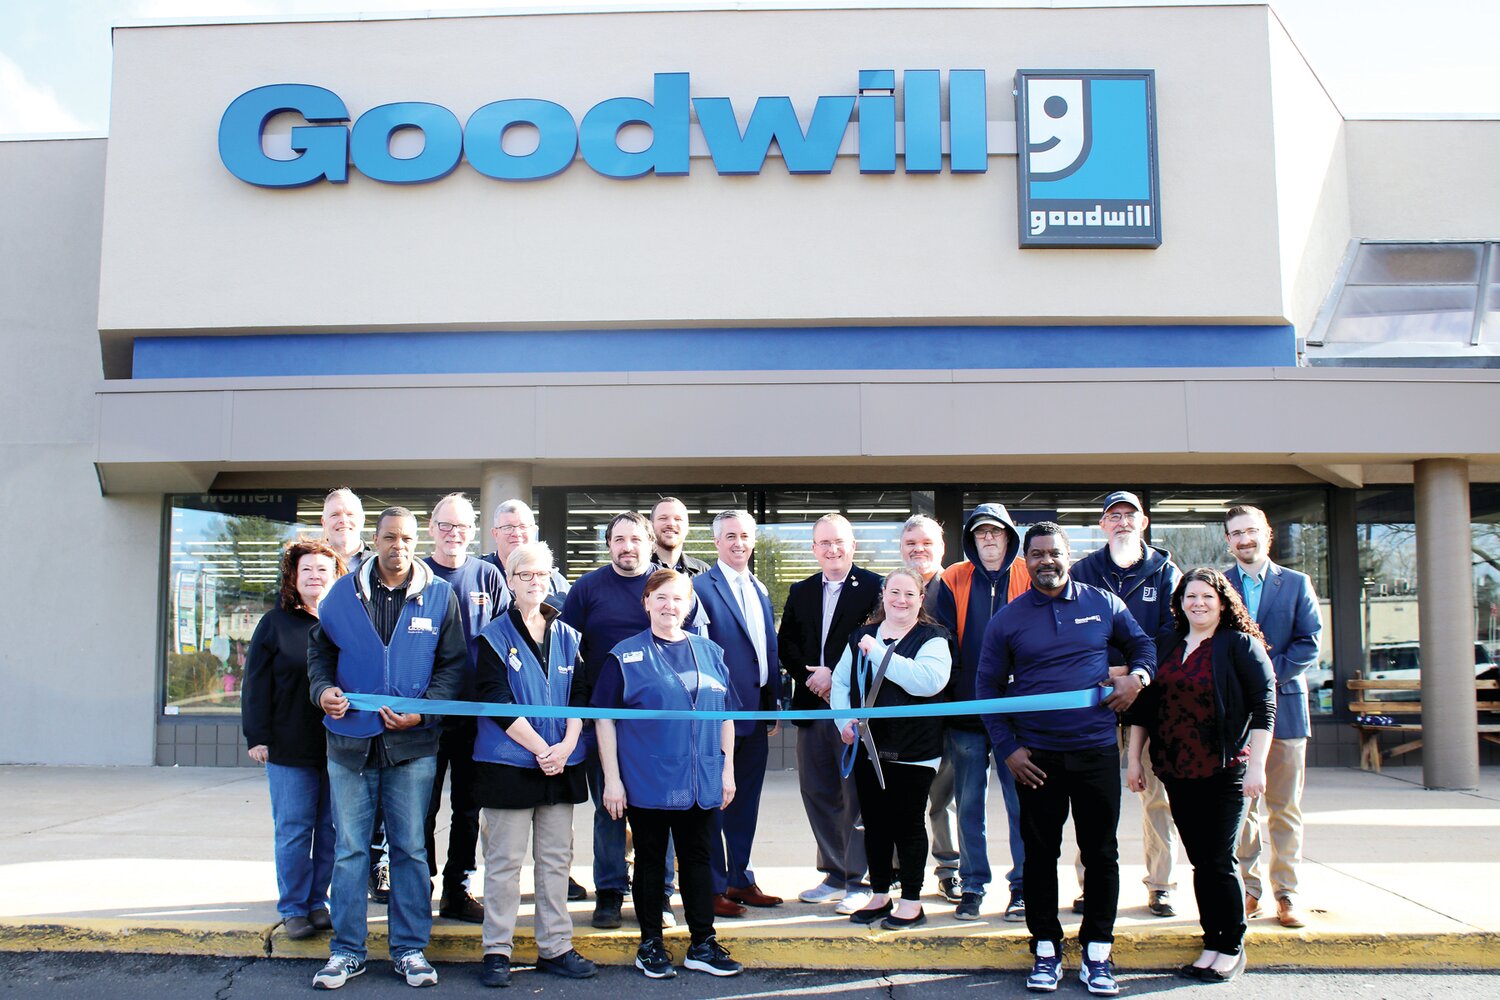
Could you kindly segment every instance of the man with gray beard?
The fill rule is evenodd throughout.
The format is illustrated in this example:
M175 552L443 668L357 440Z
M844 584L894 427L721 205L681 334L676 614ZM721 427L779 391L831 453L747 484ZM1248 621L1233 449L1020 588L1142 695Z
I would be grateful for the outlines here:
M1110 591L1123 601L1143 631L1154 639L1172 627L1171 597L1182 574L1167 550L1145 544L1143 535L1150 522L1138 497L1130 491L1116 491L1105 496L1100 524L1108 543L1074 565L1070 574L1075 581ZM1173 872L1177 850L1177 836L1165 789L1148 764L1144 767L1145 789L1141 794L1143 813L1142 829L1147 873L1144 882L1148 889L1148 909L1158 917L1175 916L1170 894L1175 888ZM1110 659L1111 669L1125 666L1124 654L1111 646ZM1081 887L1083 880L1082 862L1074 861ZM1074 912L1084 911L1082 895L1073 904Z

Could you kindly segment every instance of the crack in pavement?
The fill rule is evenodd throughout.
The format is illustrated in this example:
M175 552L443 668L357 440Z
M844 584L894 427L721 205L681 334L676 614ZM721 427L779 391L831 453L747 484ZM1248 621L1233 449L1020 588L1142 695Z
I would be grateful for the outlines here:
M228 1000L234 987L234 979L239 973L260 960L253 957L240 962L226 972L223 978L224 983L214 994L215 1000Z

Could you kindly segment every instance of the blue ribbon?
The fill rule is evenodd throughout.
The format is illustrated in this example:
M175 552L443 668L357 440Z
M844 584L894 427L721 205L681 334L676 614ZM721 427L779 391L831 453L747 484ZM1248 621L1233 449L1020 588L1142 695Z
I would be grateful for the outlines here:
M377 711L382 705L400 713L417 713L425 715L638 720L701 720L709 718L737 721L811 721L840 718L941 717L1004 714L1090 708L1101 703L1110 692L1106 688L1097 687L1076 691L969 701L881 707L776 711L716 711L628 709L486 703L438 700L347 692L345 696L354 709Z

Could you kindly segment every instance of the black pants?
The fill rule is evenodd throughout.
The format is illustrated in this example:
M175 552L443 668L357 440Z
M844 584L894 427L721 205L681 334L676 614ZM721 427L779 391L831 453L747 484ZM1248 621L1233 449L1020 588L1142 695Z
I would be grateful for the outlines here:
M1113 744L1103 748L1069 751L1031 750L1031 760L1047 775L1040 788L1033 789L1017 782L1021 830L1025 848L1023 879L1027 923L1033 952L1038 941L1061 943L1063 933L1058 914L1057 868L1064 826L1071 808L1080 858L1085 868L1084 887L1085 911L1080 929L1081 943L1112 942L1119 890L1117 831L1121 802L1121 779L1117 749Z
M478 720L464 719L456 721L445 721L436 758L436 771L425 823L425 839L430 877L438 874L435 846L435 828L440 809L445 772L451 775L450 784L451 817L447 858L443 870L442 890L444 895L458 895L468 874L475 869L479 829L479 807L475 797L476 770L473 753Z
M635 849L632 895L642 941L663 935L661 916L665 887L666 865L670 837L675 846L680 891L692 943L697 943L715 934L709 847L715 827L715 811L696 807L667 810L627 806L627 812Z
M893 852L900 862L899 873L902 899L915 901L920 898L929 843L925 819L929 791L936 772L930 767L882 760L885 789L881 788L866 752L861 748L853 771L865 833L865 842L871 888L876 893L888 893L893 877L892 862Z
M1172 815L1193 868L1194 891L1200 915L1205 950L1237 955L1246 930L1243 887L1235 854L1238 835L1246 813L1248 800L1243 796L1245 765L1238 765L1201 779L1176 779L1160 775L1168 794Z

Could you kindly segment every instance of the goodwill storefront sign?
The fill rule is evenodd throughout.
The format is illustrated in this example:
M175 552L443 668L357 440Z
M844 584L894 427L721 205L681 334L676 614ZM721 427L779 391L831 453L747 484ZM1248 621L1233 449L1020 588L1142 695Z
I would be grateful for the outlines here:
M472 170L500 181L534 181L556 176L580 158L603 177L686 176L694 155L707 155L719 175L759 175L774 147L792 175L830 174L851 136L862 174L915 173L953 173L985 173L991 151L984 70L948 71L945 115L942 73L936 70L903 71L899 115L895 69L860 70L857 94L818 97L802 114L788 96L759 97L745 119L727 97L691 97L689 73L655 73L652 98L613 97L594 105L579 119L558 103L525 97L484 104L463 120L437 103L403 102L380 105L352 118L342 97L325 87L294 83L258 87L239 96L224 111L217 134L220 159L232 176L267 189L347 182L350 168L377 182L406 185L438 181L466 162ZM1015 78L1021 246L1156 246L1160 244L1153 77L1150 71L1020 71ZM268 152L268 123L284 114L293 116L285 157Z

